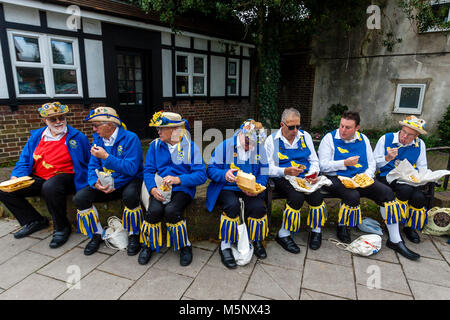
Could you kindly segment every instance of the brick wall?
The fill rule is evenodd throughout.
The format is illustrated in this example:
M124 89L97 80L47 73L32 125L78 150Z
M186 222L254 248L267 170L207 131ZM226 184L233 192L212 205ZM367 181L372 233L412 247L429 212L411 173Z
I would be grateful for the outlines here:
M300 112L302 117L302 125L304 129L308 130L311 124L311 117L313 100L314 82L314 76L315 70L314 66L309 65L309 54L305 53L298 54L286 55L282 56L280 68L281 75L279 91L278 106L280 113L281 113L283 109L291 107L297 108Z
M255 118L255 107L253 103L250 103L246 100L239 101L230 99L225 102L224 100L212 100L209 104L205 101L196 101L192 104L188 101L178 101L175 106L170 102L164 102L164 111L175 112L181 114L183 118L187 119L192 128L194 121L203 121L202 126L203 130L211 128L216 128L221 130L228 129L237 129L243 121L249 118Z
M17 161L21 151L30 136L30 130L41 128L44 125L37 111L38 106L32 105L20 105L17 110L13 112L9 106L0 106L0 164L12 161ZM90 108L86 108L82 105L69 105L70 112L67 116L68 124L86 134L91 141L92 137L92 127L82 120L88 115ZM97 107L92 105L92 108Z

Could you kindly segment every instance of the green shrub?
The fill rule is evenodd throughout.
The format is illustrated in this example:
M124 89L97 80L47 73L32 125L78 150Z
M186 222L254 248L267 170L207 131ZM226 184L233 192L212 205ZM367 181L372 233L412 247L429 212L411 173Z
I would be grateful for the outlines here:
M438 122L438 130L440 137L441 141L440 142L442 146L450 146L450 105L449 105L445 114L442 120Z

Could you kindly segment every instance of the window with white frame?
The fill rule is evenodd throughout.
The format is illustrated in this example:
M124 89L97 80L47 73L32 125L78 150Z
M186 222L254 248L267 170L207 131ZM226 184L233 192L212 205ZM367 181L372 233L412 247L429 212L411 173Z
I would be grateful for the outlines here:
M435 17L437 17L440 21L444 23L448 23L450 20L450 0L432 0L431 3L431 9ZM448 31L448 29L431 28L423 31L427 32L444 31Z
M76 38L63 37L37 33L24 32L13 30L8 30L8 35L15 87L17 97L77 97L82 96L81 74L79 57L78 42Z
M239 64L237 59L230 59L229 58L228 63L227 86L226 84L227 95L238 95L238 84L239 78L238 76L239 72L238 67L239 69Z
M395 100L394 113L417 114L421 114L422 112L423 101L426 88L426 84L398 84L397 87Z
M176 65L176 96L184 96L206 95L206 83L207 79L206 60L206 56L202 55L186 53L177 53L175 61Z

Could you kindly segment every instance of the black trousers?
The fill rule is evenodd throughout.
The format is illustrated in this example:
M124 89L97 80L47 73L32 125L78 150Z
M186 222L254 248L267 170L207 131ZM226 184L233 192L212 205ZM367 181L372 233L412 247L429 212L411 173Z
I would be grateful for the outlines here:
M389 185L385 176L383 177L379 177L378 180L384 184L390 187L394 192L397 198L402 201L408 201L408 204L418 209L423 208L426 204L426 199L424 193L419 189L421 188L405 184L399 183L396 181L391 182Z
M320 194L320 189L308 194L297 191L291 184L289 181L284 178L275 178L273 180L275 184L275 190L279 193L286 196L287 200L287 204L294 210L299 210L302 206L305 200L311 206L317 206L321 205L323 201L323 197L321 193Z
M73 196L73 201L78 210L85 210L91 208L94 202L105 202L118 199L122 199L125 206L130 209L134 209L140 205L140 193L142 184L142 180L136 178L121 188L117 189L112 192L107 194L89 186L78 191L74 197Z
M248 196L240 191L222 190L219 195L217 202L218 204L226 214L229 218L234 219L240 215L240 206L239 197L244 201L244 213L245 217L249 217L257 219L263 218L266 213L266 208L264 204L264 192L261 193L254 197Z
M365 188L350 189L345 187L342 183L337 176L326 176L334 183L330 186L325 186L323 187L325 191L330 192L334 196L341 199L344 204L354 207L360 205L360 197L365 197L370 199L374 201L377 205L382 206L384 202L393 201L395 197L394 193L390 187L384 184L377 180L370 186Z
M162 202L156 199L150 194L150 202L148 210L145 216L145 220L151 224L155 224L161 222L164 217L167 223L174 224L180 221L184 220L184 211L187 206L191 203L192 199L189 195L181 191L177 192L172 192L171 199L169 203L164 205Z
M70 226L67 216L67 195L75 193L74 174L59 174L47 180L41 178L33 175L30 176L36 181L31 186L9 193L0 191L0 200L12 213L22 226L31 222L44 219L41 215L26 199L26 197L41 196L45 199L48 210L52 217L55 231L60 231L66 227Z

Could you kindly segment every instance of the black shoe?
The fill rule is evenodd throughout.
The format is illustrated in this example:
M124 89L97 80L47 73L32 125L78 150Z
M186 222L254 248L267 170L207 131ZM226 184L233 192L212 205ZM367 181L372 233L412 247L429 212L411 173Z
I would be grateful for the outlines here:
M49 222L47 218L43 217L42 220L33 221L23 226L19 231L14 234L14 238L19 239L27 236L33 233L43 229L49 226Z
M130 235L129 238L127 250L127 255L129 256L133 256L139 253L140 250L139 235Z
M144 265L148 263L151 257L152 253L152 252L151 248L143 246L140 252L138 259L138 263L142 265Z
M420 238L418 234L415 230L410 227L405 227L404 226L403 231L405 234L407 239L412 242L415 243L420 243Z
M420 257L420 255L408 249L405 245L403 241L401 241L397 243L393 243L388 239L386 243L386 246L392 249L400 254L406 258L410 259L411 260L418 260Z
M71 229L69 225L62 230L60 231L54 231L52 240L51 241L49 245L50 248L57 248L61 246L66 243L68 239L71 232Z
M221 258L222 263L228 268L230 269L234 269L237 268L237 264L232 253L231 247L223 250L219 249L219 251Z
M263 259L267 258L267 254L265 249L262 243L262 241L254 241L253 243L254 249L254 253L258 258Z
M183 266L188 266L192 261L193 256L192 253L192 247L190 246L185 246L180 249L180 265Z
M321 245L322 239L322 233L320 232L315 232L311 231L309 234L309 238L308 241L310 249L315 250L319 249Z
M296 254L300 253L300 249L295 243L292 239L291 236L281 237L281 238L277 235L275 239L277 243L281 245L286 251Z
M95 233L88 244L86 246L84 250L84 254L88 256L89 255L91 255L97 251L102 241L102 238L100 234Z
M351 243L350 231L349 231L348 227L344 225L342 226L338 225L337 228L337 236L340 241L344 243Z

